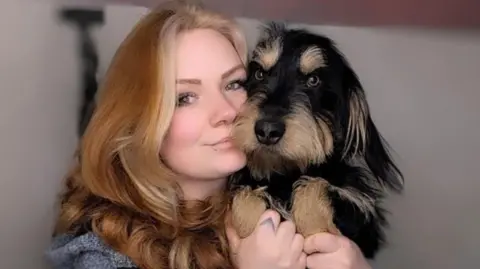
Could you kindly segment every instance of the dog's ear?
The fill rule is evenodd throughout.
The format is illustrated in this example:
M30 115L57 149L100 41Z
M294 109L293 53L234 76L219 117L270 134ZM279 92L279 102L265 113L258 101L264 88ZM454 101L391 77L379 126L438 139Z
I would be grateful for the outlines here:
M269 21L264 23L260 26L261 33L260 38L260 40L265 41L275 39L281 37L285 32L287 28L287 24L284 22Z
M369 168L382 187L388 187L398 192L400 192L403 188L403 175L391 156L389 150L390 148L388 144L379 132L370 115L367 115L365 126L366 134L366 141L364 153L364 159Z
M362 86L356 74L343 57L343 68L342 83L343 93L346 98L344 104L344 127L345 125L344 136L345 145L342 153L344 158L352 158L358 160L364 161L373 175L378 181L381 187L387 187L395 191L400 192L403 187L403 175L393 160L389 152L390 147L378 130L370 115L369 106Z

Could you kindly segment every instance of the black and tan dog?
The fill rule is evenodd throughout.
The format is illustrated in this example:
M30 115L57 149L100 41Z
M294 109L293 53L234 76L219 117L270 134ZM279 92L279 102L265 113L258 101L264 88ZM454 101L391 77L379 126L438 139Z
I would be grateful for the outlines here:
M267 208L273 208L279 211L285 219L292 219L296 224L299 232L305 236L324 231L341 234L353 240L361 249L367 258L373 258L385 241L384 229L387 225L386 212L380 204L388 188L400 192L403 187L403 176L389 155L388 146L380 134L370 116L364 90L357 76L343 55L329 38L299 29L288 29L284 25L271 23L266 28L254 51L248 66L248 77L245 85L248 92L248 100L245 108L239 116L234 129L234 140L248 155L247 167L233 176L231 183L236 194L232 202L233 225L243 238L253 231L260 214Z

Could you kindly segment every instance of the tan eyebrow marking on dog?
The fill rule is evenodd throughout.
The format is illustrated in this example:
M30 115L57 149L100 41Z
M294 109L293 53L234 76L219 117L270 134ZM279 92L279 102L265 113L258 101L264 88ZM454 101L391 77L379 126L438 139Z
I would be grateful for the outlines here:
M300 58L300 71L305 74L308 74L318 68L327 66L326 65L326 63L322 49L316 46L311 46L306 49L302 54Z
M268 70L274 66L277 62L279 58L282 51L282 43L279 37L276 39L267 43L265 47L256 47L255 52L256 56L252 59L258 63L262 66L264 70Z

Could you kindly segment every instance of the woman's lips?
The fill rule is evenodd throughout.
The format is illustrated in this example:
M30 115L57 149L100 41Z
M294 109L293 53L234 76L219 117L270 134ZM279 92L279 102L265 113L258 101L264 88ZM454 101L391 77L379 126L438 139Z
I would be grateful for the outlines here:
M220 141L213 144L212 143L212 148L214 148L216 150L224 150L229 149L233 147L233 143L231 138L229 137L228 137L221 140Z

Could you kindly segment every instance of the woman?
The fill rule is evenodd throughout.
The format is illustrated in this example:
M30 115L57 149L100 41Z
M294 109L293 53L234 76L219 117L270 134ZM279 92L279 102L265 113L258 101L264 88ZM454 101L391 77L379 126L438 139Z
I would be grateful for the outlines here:
M227 194L224 190L228 176L245 165L245 155L231 145L229 135L232 123L246 98L242 83L245 78L246 45L242 34L234 22L197 6L173 2L150 13L140 21L120 46L105 77L96 111L83 137L78 156L78 162L68 177L56 229L56 237L47 255L57 268L137 268L214 269L221 268L258 269L343 268L367 268L367 264L356 247L348 239L319 234L306 239L295 233L295 226L290 222L280 222L277 212L267 211L262 215L255 233L241 241L232 230L225 228Z

